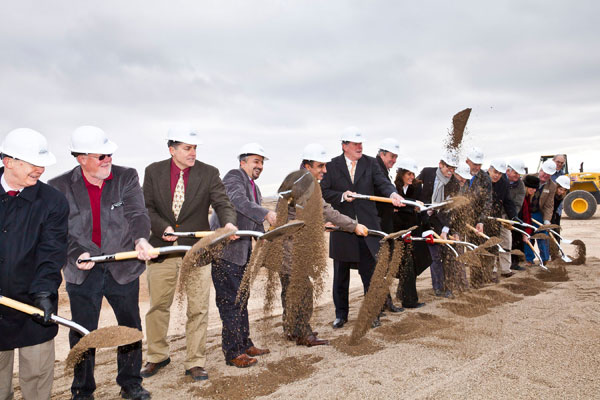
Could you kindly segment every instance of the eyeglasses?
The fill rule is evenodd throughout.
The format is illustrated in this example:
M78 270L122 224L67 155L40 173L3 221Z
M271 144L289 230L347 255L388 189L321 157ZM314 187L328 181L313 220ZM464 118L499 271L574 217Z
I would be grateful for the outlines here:
M95 155L87 154L87 156L98 159L99 161L103 161L104 159L108 157L112 157L112 154L104 154L96 156Z

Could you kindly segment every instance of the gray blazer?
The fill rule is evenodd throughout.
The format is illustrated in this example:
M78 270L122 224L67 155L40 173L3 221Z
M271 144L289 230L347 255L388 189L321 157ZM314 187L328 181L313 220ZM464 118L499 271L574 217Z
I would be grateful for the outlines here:
M251 230L264 232L263 221L269 210L261 206L262 197L258 186L256 186L257 198L255 201L252 187L249 176L241 168L231 170L224 176L223 181L227 194L234 206L237 213L237 227L241 230ZM248 262L250 253L252 248L252 241L250 237L242 237L237 240L230 242L224 249L221 256L223 260L239 265L244 265ZM219 228L221 224L217 215L213 213L210 220L210 225L212 230Z
M70 209L68 224L68 252L67 263L63 268L65 281L74 284L82 284L88 276L89 272L77 268L76 263L78 257L84 252L88 252L93 256L134 250L136 239L143 238L147 239L150 232L150 220L145 206L144 200L137 173L135 169L112 165L112 171L113 179L105 180L101 200L101 232L102 242L99 248L92 240L92 212L88 193L82 175L81 167L79 166L47 182L64 194L68 201ZM134 280L145 271L145 264L138 259L129 260L107 263L106 266L115 280L120 284L125 284Z

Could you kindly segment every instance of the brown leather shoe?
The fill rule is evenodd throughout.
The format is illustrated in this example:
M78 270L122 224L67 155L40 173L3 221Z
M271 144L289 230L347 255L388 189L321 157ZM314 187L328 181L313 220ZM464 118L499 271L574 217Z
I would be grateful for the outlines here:
M248 356L253 357L259 356L270 353L270 350L266 349L260 349L254 346L250 346L245 352Z
M242 354L237 357L231 360L226 361L226 364L230 366L234 366L240 368L246 368L251 366L257 363L259 361L255 358L250 357L246 354Z
M143 368L141 369L140 374L143 378L147 378L152 376L156 374L160 369L166 366L170 363L171 360L170 357L158 363L147 362Z
M190 369L185 371L185 375L191 376L194 381L208 380L208 374L204 368L202 367L193 367Z
M318 338L315 334L314 334L301 338L296 339L296 343L297 345L301 345L309 347L323 345L329 345L329 341L327 340Z

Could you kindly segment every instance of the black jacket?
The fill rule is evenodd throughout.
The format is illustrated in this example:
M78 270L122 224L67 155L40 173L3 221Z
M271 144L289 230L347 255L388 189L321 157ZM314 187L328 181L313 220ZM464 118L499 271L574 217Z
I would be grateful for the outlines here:
M395 230L393 227L394 223L393 219L395 214L393 205L388 203L377 202L376 207L378 211L378 215L380 222L381 230L387 233L391 233ZM381 158L378 156L375 157L378 166L379 166L383 175L387 178L389 173ZM375 195L380 196L387 197L379 189L375 188Z
M22 302L33 305L33 295L40 292L50 292L56 311L58 300L58 288L62 282L61 269L67 259L67 236L69 208L67 201L61 193L46 184L39 181L33 186L27 187L16 197L9 197L0 184L0 295ZM34 321L29 315L0 305L0 351L9 350L43 343L55 337L58 330L57 325L44 326ZM0 177L4 172L3 167L0 171Z
M332 159L327 165L327 172L321 182L321 186L323 197L335 209L371 229L381 230L375 202L367 200L356 199L351 202L342 202L342 193L348 190L367 195L374 195L376 187L381 195L388 197L397 190L387 177L383 175L374 158L364 155L359 159L356 167L354 183L353 184L343 154ZM360 262L359 237L352 233L340 232L332 232L330 238L330 257L336 260L346 262ZM379 238L369 235L365 240L374 259L379 251Z
M493 201L492 188L492 182L487 172L480 170L473 178L471 182L467 182L466 185L469 185L468 191L469 195L472 199L471 206L473 214L473 224L481 223L485 224L490 221L486 218L490 215Z
M426 204L431 203L434 189L434 184L436 176L437 167L425 167L420 173L417 179L422 181L422 188L419 200ZM428 218L428 222L431 228L433 228L438 234L444 226L450 227L450 219L448 213L443 211L434 211L434 214ZM459 191L459 183L453 175L444 187L444 197L447 198L453 196ZM423 213L424 217L428 214Z
M502 217L504 211L510 220L511 219L518 215L517 214L516 208L510 195L509 184L507 179L503 174L499 181L492 183L493 197L491 212L491 216L498 217Z

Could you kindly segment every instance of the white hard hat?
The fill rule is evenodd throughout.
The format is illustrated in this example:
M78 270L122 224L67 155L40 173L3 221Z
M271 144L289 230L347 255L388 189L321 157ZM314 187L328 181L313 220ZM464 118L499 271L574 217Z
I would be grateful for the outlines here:
M87 154L91 153L100 154L113 154L118 147L115 143L109 140L105 132L100 128L93 126L81 126L74 130L71 136L71 141L69 150L74 153L80 153Z
M553 175L556 171L556 163L551 159L547 159L549 160L544 161L541 167L541 168L546 174Z
M456 168L459 164L459 160L457 155L452 152L447 152L442 156L441 161L445 162L448 166Z
M352 126L344 129L341 136L341 141L345 141L357 143L361 143L365 142L365 138L361 131L357 128Z
M3 142L0 152L10 157L22 160L35 166L45 167L56 163L56 158L49 150L47 140L42 134L34 130L27 128L18 128L8 133Z
M497 171L503 174L506 173L507 167L507 165L505 161L501 159L494 159L490 164L490 166L494 168Z
M472 177L469 166L465 163L463 163L459 165L455 171L455 173L462 177L464 179L470 180Z
M238 158L241 158L241 156L246 155L252 155L250 154L262 156L264 160L268 160L267 156L266 158L266 153L264 149L260 144L256 143L248 143L244 145L243 145L238 153Z
M399 159L396 165L398 169L403 169L412 172L416 174L418 173L418 167L416 161L412 158L401 158L403 159Z
M395 154L398 155L400 151L400 146L399 142L395 139L391 138L386 138L381 141L381 142L379 146L379 150L387 151Z
M472 148L467 153L467 159L471 160L474 164L481 164L483 163L484 155L483 151L479 148L478 147L474 147Z
M570 178L566 175L561 175L556 179L556 183L562 187L568 190L570 189Z
M302 159L304 160L322 162L326 162L330 160L324 147L317 143L312 143L307 145L304 149L302 153Z
M202 143L199 133L189 125L178 125L172 127L168 130L166 139L183 143L194 145L201 145Z
M511 159L507 165L507 167L512 169L518 173L518 174L522 175L526 173L525 164L522 159Z

